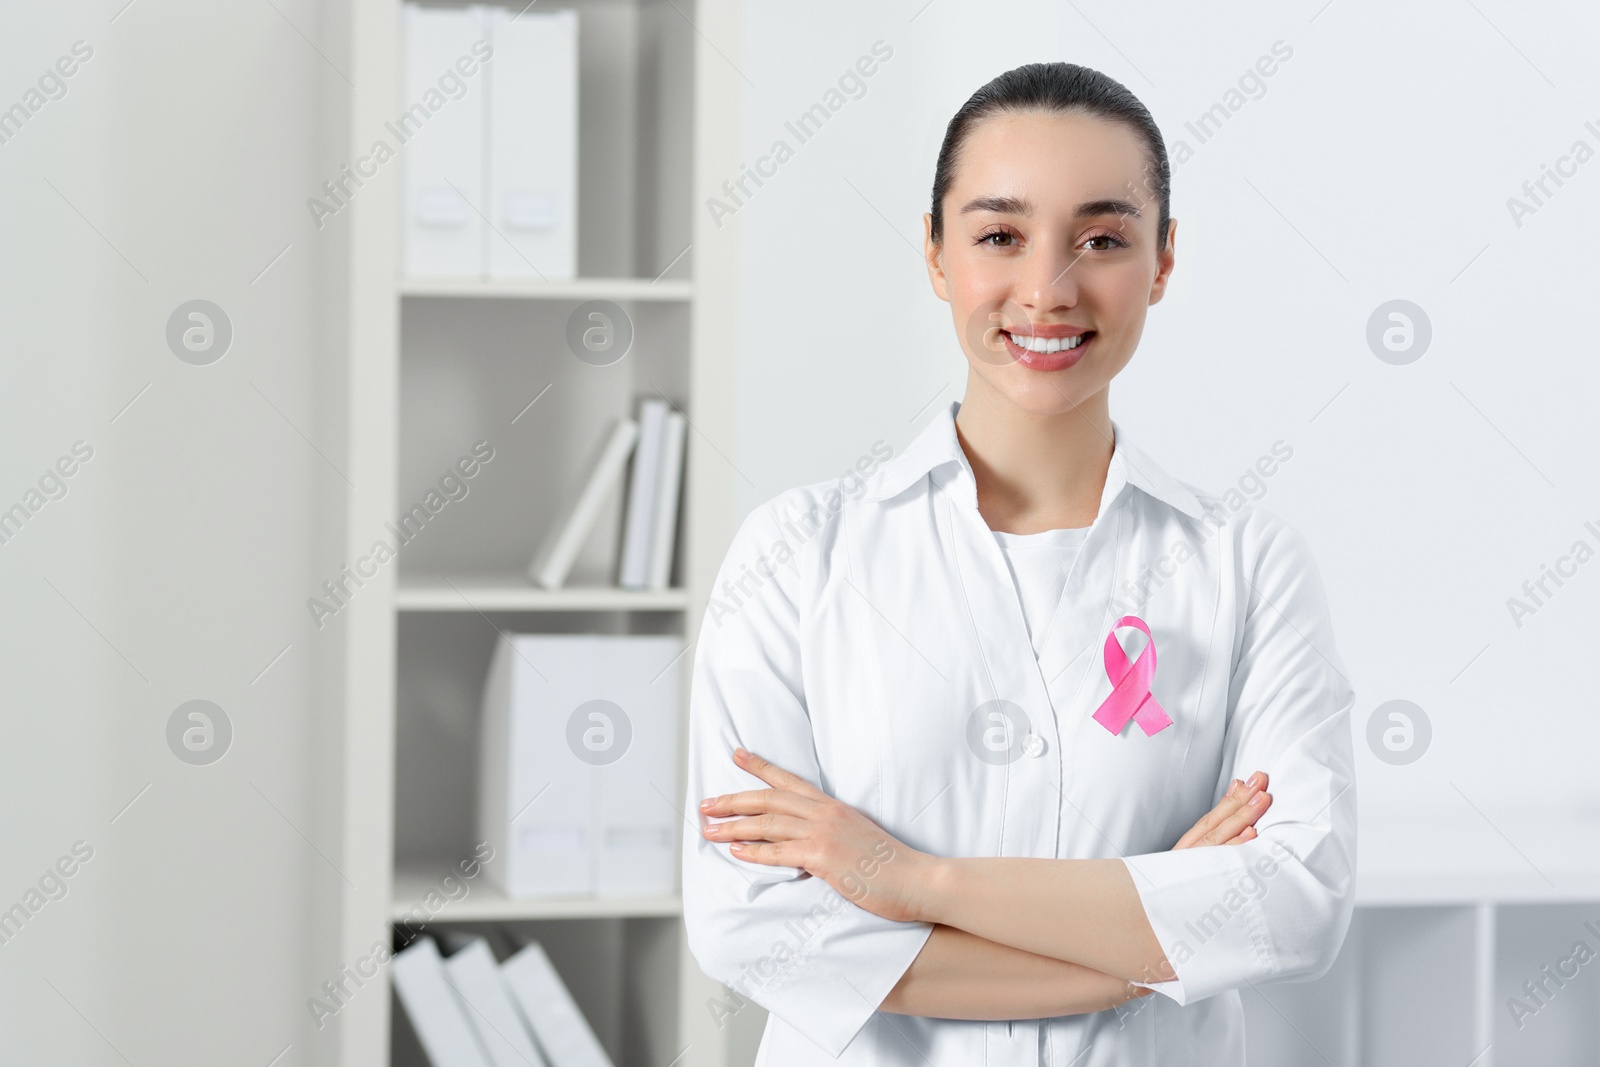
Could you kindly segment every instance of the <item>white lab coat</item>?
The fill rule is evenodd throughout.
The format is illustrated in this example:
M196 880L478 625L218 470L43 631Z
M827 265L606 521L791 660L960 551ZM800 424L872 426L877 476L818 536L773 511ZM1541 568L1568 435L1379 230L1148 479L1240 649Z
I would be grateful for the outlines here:
M1114 450L1097 517L1070 575L1044 650L1036 659L1005 558L976 506L976 482L956 436L952 401L907 448L862 479L820 483L783 492L745 518L721 567L694 654L686 811L708 796L764 787L730 760L740 744L857 808L913 848L948 857L1123 858L1177 979L1117 1009L1045 1020L958 1021L875 1011L922 948L932 926L883 920L849 903L823 881L792 868L749 864L686 828L683 853L684 913L689 945L702 968L733 991L706 1008L722 1022L752 999L770 1012L757 1063L771 1067L833 1063L906 1067L1190 1065L1237 1067L1245 1062L1241 988L1269 981L1315 979L1332 966L1350 921L1355 868L1356 800L1349 714L1355 696L1334 644L1324 589L1305 540L1282 520L1233 496L1202 495L1164 472L1114 423ZM1152 692L1175 724L1149 737L1132 721L1116 736L1090 718L1111 690L1101 646L1114 621L1131 612L1148 623L1158 654ZM1274 804L1245 845L1169 850L1225 790L1259 768L1270 774ZM1027 743L995 753L974 740L973 711L997 699L1021 709ZM1131 660L1145 639L1136 630L1118 630Z

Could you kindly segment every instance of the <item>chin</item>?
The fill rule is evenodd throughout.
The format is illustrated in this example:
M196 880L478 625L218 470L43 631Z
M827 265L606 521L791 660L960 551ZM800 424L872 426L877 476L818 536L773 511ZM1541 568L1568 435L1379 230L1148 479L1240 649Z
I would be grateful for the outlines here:
M1057 416L1066 414L1080 407L1089 398L1075 396L1070 393L1064 394L1047 387L1043 389L1024 390L1011 395L1012 402L1020 409L1036 416Z
M1106 388L1107 383L1087 384L1081 376L1075 377L1069 372L1040 373L1017 366L1003 368L981 367L977 371L991 391L1023 412L1040 417L1065 414L1079 407Z

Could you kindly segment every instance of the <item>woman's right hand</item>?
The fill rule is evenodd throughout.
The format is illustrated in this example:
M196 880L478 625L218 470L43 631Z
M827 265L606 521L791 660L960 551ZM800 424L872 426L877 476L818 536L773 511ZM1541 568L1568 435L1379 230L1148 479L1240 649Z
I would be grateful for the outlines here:
M1237 845L1253 839L1257 835L1253 824L1271 806L1272 796L1265 791L1269 779L1265 772L1258 771L1243 783L1235 778L1228 792L1216 806L1202 818L1173 846L1172 850L1213 845Z

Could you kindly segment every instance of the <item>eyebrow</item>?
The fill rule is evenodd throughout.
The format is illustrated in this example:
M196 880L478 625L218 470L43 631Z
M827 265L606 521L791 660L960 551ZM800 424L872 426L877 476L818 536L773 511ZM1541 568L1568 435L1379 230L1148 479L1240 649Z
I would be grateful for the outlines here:
M1027 199L1008 196L986 196L973 199L961 208L960 214L980 211L1027 216L1032 214L1033 206ZM1131 202L1120 198L1107 198L1082 202L1075 210L1075 217L1081 218L1112 214L1142 218L1142 212Z

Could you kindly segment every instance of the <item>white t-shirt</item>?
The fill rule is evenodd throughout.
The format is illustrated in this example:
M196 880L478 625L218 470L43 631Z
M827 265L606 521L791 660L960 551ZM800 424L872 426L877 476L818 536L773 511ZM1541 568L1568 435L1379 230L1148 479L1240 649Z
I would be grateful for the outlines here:
M1070 571L1088 535L1089 527L1054 529L1031 534L1020 534L992 531L1006 559L1019 594L1026 624L1036 655L1040 652L1061 598Z

